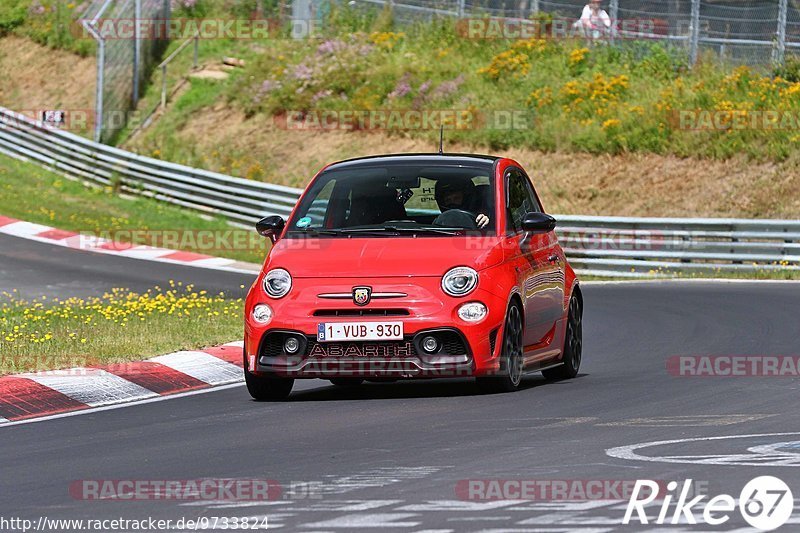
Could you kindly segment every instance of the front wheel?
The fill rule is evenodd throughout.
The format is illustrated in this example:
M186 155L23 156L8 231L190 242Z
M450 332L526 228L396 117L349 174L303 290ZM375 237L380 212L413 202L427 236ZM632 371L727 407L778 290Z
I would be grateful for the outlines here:
M579 300L574 294L570 300L567 322L567 327L563 352L563 364L554 368L542 371L543 376L549 380L571 379L577 376L580 367L582 356L582 308Z
M508 310L504 327L501 360L500 375L476 378L477 385L486 392L493 393L511 392L517 390L521 381L523 370L523 329L521 312L517 303L512 303Z
M270 401L283 400L287 399L291 392L294 383L294 379L290 378L259 376L250 372L247 367L247 359L245 355L244 362L244 372L247 389L252 398L258 401Z

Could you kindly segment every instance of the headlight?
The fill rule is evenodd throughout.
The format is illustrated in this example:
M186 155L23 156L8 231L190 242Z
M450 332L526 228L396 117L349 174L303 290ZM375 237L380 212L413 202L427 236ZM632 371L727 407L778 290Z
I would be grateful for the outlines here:
M280 298L284 296L290 291L292 284L292 279L288 271L278 268L268 272L264 278L263 285L265 292L270 296L274 298Z
M446 294L456 297L464 296L468 294L476 287L478 280L478 275L476 271L468 267L457 267L448 271L444 276L442 280L442 288Z
M254 307L252 313L252 317L254 321L262 325L267 324L272 320L273 314L272 309L268 305L264 304L259 304Z
M457 314L463 321L477 323L487 316L488 311L485 305L479 302L471 302L463 305L458 309Z

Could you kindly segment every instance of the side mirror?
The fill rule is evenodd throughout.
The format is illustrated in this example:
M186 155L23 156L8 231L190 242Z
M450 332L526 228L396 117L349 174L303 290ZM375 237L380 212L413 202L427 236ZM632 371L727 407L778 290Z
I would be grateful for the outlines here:
M274 244L282 232L285 225L285 221L281 216L273 215L274 216L269 216L262 219L256 223L256 229L259 234L270 239Z
M546 233L553 230L556 226L556 220L551 216L544 213L536 212L527 212L523 218L522 223L522 229L529 232L540 233Z

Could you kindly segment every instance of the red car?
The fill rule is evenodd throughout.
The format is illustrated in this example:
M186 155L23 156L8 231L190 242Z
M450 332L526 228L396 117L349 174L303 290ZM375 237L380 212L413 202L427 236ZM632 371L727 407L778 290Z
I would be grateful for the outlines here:
M506 158L477 155L408 154L359 158L329 165L318 173L305 191L287 222L275 215L259 221L257 231L275 243L246 299L244 361L247 389L256 400L286 399L296 378L322 378L343 386L355 386L366 380L436 377L473 377L488 391L511 391L517 389L524 374L541 371L547 379L575 378L581 361L583 300L577 279L554 235L555 219L545 213L528 176L518 163Z

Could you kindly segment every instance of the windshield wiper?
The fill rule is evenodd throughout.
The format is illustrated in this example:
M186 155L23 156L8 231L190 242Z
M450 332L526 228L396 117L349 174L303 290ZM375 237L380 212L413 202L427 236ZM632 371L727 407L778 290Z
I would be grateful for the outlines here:
M344 228L328 229L304 228L302 232L309 235L378 235L383 236L391 234L399 235L402 234L427 234L448 235L452 236L462 234L466 231L464 228L452 227L406 227L400 226L389 225L375 228Z
M316 235L340 235L342 230L338 229L319 229L307 227L302 230L303 234Z
M408 227L386 226L386 229L390 229L399 233L435 234L450 235L452 236L461 234L467 231L463 228L453 227L432 227L428 226L422 227Z

